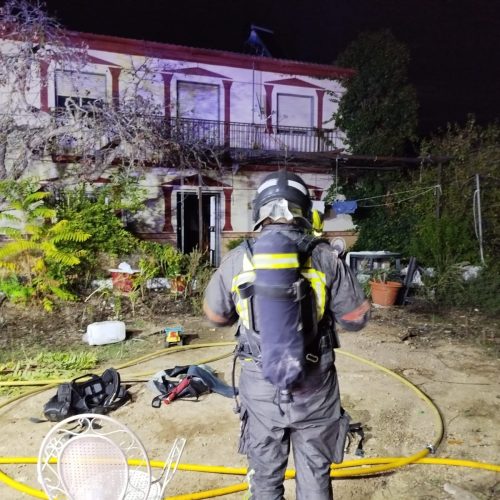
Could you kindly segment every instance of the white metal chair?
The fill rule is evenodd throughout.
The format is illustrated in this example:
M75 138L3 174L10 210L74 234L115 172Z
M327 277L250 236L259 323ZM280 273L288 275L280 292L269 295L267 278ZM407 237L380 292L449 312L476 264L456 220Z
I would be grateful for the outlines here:
M54 426L44 438L39 453L37 467L38 479L49 499L66 500L159 500L163 498L167 486L176 471L185 443L185 438L177 438L171 449L160 477L156 479L152 477L150 464L145 448L137 436L124 425L109 416L94 414L82 414L67 418Z

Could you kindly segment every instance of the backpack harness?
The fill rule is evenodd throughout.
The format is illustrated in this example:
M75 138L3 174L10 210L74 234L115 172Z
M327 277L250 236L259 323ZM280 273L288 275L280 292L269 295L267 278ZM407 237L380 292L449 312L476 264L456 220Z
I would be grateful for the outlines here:
M93 374L89 374L78 377L69 382L59 385L56 395L54 396L45 404L43 409L45 417L50 421L57 422L61 421L70 416L85 413L91 413L104 414L119 407L130 399L130 395L125 386L121 384L120 374L113 367L105 370L101 376ZM83 378L88 380L81 381Z

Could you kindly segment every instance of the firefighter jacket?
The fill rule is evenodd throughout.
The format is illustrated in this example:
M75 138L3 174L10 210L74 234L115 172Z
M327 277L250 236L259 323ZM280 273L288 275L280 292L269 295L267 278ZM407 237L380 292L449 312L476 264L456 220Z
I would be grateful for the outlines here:
M319 243L314 249L311 255L302 268L301 273L309 281L315 296L319 331L330 338L329 347L340 347L335 330L335 322L346 330L357 331L364 326L368 318L368 313L360 320L353 321L343 318L356 309L366 300L359 284L347 266L327 243ZM246 345L251 337L249 333L251 327L247 302L240 295L239 290L242 284L252 281L254 270L245 245L240 245L226 255L211 280L205 292L205 300L209 308L215 313L234 322L239 320L239 341ZM285 224L271 224L263 228L261 234L277 230L296 242L304 237L304 230L297 226Z

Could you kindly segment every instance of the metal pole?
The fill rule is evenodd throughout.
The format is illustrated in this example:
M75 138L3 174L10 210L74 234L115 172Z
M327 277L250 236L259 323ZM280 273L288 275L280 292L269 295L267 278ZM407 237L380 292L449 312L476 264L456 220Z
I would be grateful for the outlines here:
M438 184L441 188L437 191L436 198L436 219L440 220L441 208L441 196L442 176L442 166L440 162L438 165Z
M182 171L181 178L181 191L180 189L181 197L181 212L180 216L181 230L181 252L184 253L185 247L185 224L184 195L185 195L183 187L184 187L184 174Z
M255 123L255 62L252 62L252 125L256 124Z
M476 182L476 189L474 193L473 203L474 217L475 227L476 231L476 235L479 241L480 259L483 266L484 264L483 241L482 226L481 201L480 196L480 181L479 174L475 174Z
M199 182L198 191L198 218L199 234L198 249L201 253L202 249L203 241L203 214L202 193L201 180L201 176L199 173L198 178L198 184Z

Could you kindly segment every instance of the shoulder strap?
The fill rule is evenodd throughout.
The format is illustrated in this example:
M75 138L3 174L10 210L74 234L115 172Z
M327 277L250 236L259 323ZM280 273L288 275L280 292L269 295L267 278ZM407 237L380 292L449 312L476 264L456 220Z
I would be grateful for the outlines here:
M253 256L253 246L254 240L246 239L240 244L243 246L247 253L250 258L254 257Z
M300 258L300 262L302 266L312 254L314 250L319 244L324 243L329 244L328 240L323 238L319 238L312 236L306 233L301 239L297 241L297 246L299 250Z
M77 408L83 404L91 411L108 411L116 408L128 400L129 394L125 386L121 385L121 377L117 370L113 368L108 368L103 372L102 376L92 374L79 377L72 380L71 385L77 399L80 398L82 402L76 401L72 402ZM82 382L77 382L82 378L91 376L89 380Z
M128 392L125 387L121 385L121 378L119 372L113 368L108 368L102 375L102 380L104 384L104 391L106 396L101 405L106 409L113 409L124 403L128 398Z

